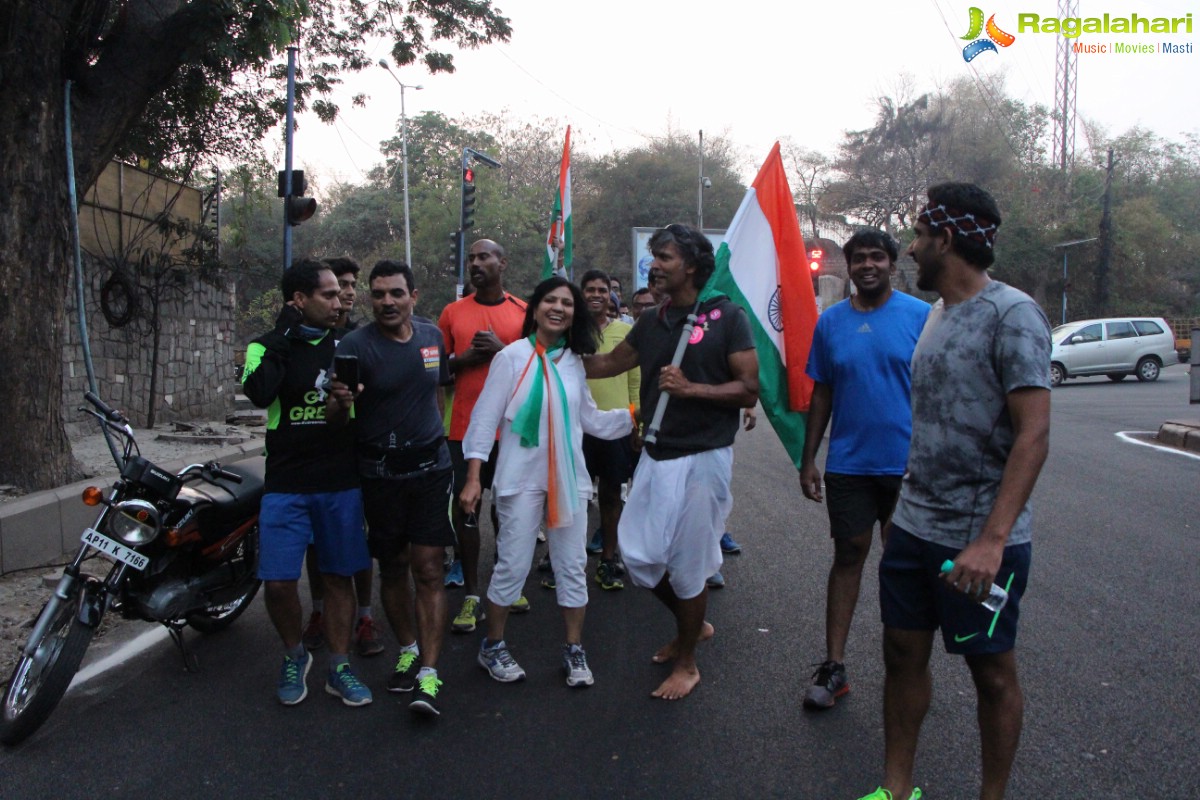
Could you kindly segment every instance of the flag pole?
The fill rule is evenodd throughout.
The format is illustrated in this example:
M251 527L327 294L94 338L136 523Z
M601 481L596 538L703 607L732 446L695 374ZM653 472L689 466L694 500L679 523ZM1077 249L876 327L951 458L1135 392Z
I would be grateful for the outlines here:
M696 303L687 317L670 365L676 367L680 366L697 321L700 307L705 295L702 289L697 297ZM651 421L643 440L650 444L656 443L657 438L670 396L668 392L660 392Z

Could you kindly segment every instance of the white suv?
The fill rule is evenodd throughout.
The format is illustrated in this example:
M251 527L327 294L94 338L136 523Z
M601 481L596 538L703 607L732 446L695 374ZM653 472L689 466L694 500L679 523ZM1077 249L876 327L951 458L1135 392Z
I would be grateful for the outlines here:
M1056 386L1068 378L1104 375L1117 382L1132 373L1141 381L1153 381L1158 378L1161 368L1178 360L1173 333L1163 318L1112 318L1072 322L1053 329L1050 375L1052 385Z

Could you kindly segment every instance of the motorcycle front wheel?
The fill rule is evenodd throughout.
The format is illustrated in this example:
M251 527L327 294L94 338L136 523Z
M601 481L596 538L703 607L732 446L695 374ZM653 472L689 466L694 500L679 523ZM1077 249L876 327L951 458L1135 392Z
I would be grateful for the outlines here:
M59 703L81 663L95 631L78 620L78 594L70 599L62 602L45 634L35 647L32 655L23 655L16 665L8 683L0 710L0 743L13 746L23 741L41 726Z

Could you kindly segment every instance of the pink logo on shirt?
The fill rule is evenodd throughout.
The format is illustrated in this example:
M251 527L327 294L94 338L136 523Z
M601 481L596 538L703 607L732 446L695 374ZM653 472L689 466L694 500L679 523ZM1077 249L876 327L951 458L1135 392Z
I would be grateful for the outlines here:
M719 320L722 315L720 309L715 309L711 311L710 317L714 321Z
M689 339L689 344L696 345L704 338L704 329L696 325L693 329Z

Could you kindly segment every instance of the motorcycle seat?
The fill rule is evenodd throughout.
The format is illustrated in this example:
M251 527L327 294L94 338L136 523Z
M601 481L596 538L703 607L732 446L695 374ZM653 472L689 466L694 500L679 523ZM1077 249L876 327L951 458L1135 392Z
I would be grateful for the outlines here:
M223 465L223 469L242 477L242 482L238 484L225 480L214 483L200 482L189 484L189 488L208 499L211 503L216 521L235 521L250 516L256 512L262 496L265 480L265 458L260 456L227 465Z

